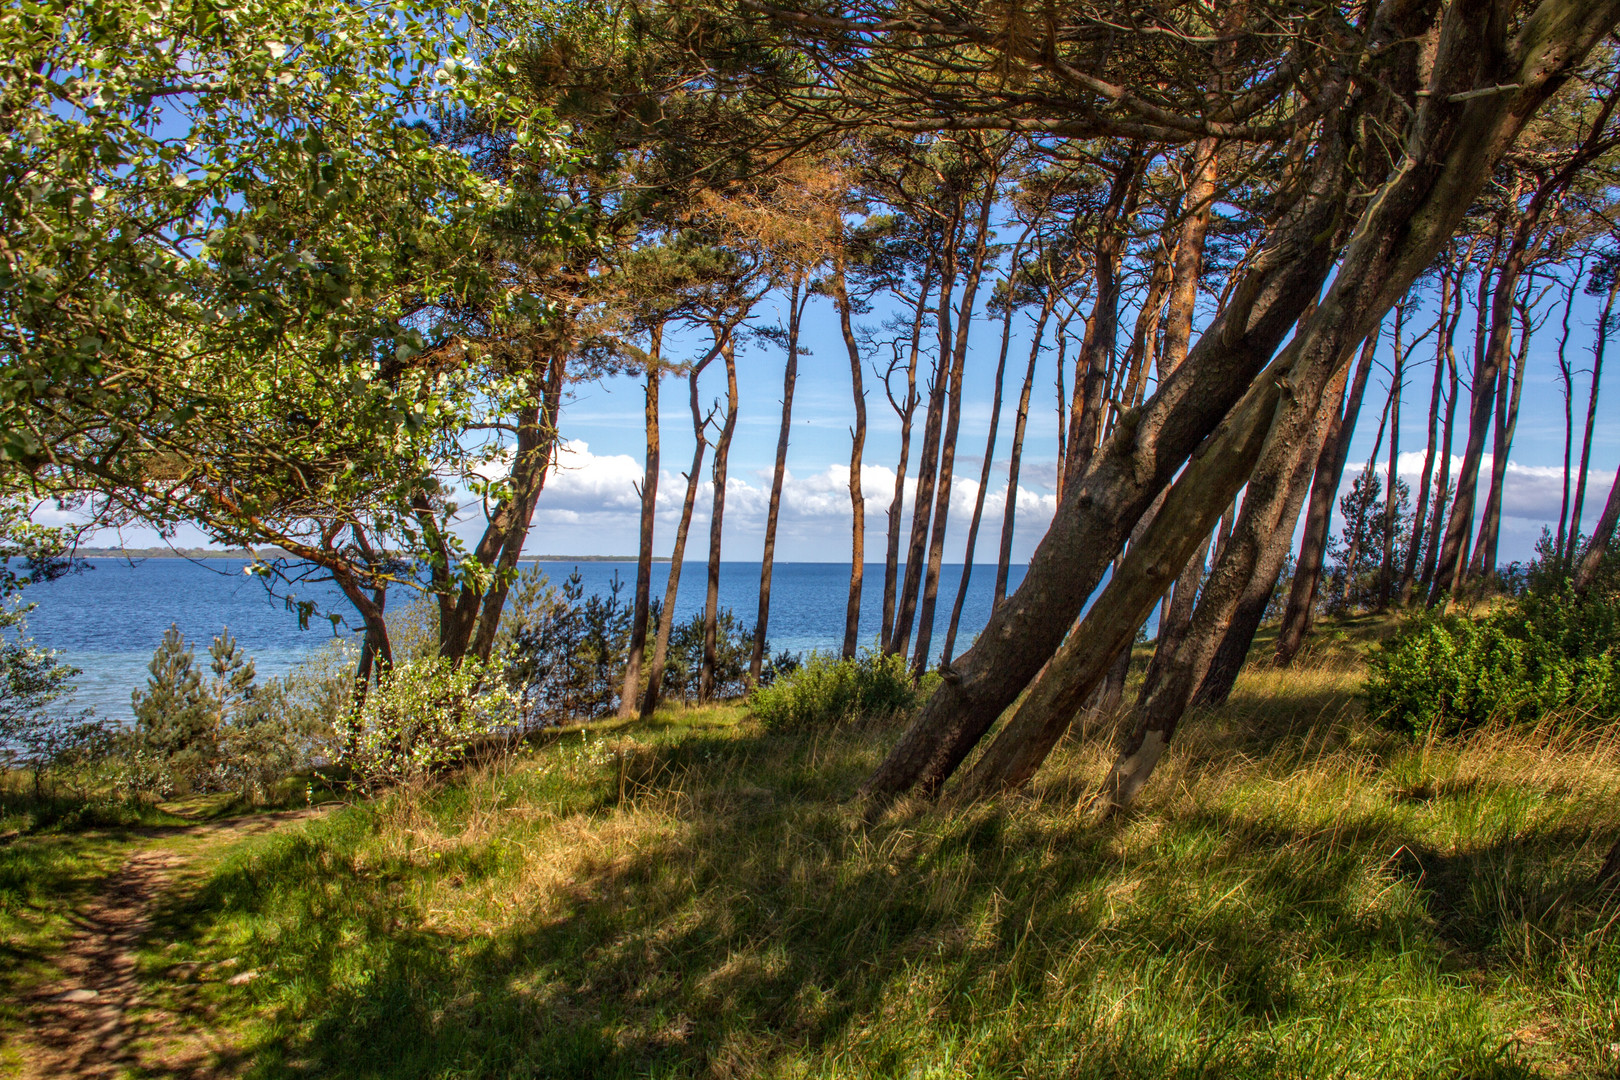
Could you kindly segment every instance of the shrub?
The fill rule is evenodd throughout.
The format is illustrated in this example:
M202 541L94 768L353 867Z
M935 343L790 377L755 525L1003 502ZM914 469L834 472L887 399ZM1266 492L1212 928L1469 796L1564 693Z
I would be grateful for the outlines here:
M1598 592L1579 599L1565 584L1529 592L1482 618L1425 613L1380 647L1370 659L1366 694L1369 707L1388 727L1412 733L1435 728L1448 735L1474 728L1490 720L1527 723L1564 709L1603 721L1620 717L1620 601Z
M751 700L753 714L772 730L795 730L830 725L857 718L881 718L916 708L924 694L913 685L904 655L885 656L876 650L867 650L855 659L840 659L814 652L803 664L755 691Z
M459 665L434 657L412 659L387 669L351 715L347 740L340 758L358 787L368 791L386 785L424 781L461 758L481 739L513 732L518 719L517 703L498 664L486 665L468 656Z

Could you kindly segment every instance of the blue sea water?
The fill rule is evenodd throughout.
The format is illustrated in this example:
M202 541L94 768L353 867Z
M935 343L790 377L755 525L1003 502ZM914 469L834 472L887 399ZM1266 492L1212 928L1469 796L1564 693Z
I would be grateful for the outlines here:
M261 579L244 574L245 560L160 558L137 560L92 559L90 569L54 582L30 587L23 596L37 607L28 617L28 631L38 644L58 650L65 661L82 669L75 707L89 706L108 718L129 718L131 690L146 683L146 667L165 630L174 623L203 657L214 635L227 626L264 676L281 674L335 636L350 633L317 615L304 630L283 597L271 597ZM842 644L850 565L831 563L778 563L774 571L769 636L773 651L836 650ZM541 562L539 566L555 584L577 569L586 594L606 592L617 574L628 600L634 585L634 562ZM760 563L722 563L719 600L752 626L757 612ZM961 652L989 618L995 566L974 566L956 647ZM883 565L866 566L861 625L863 643L875 643L880 625ZM690 561L682 571L676 614L684 619L703 608L707 567ZM934 640L937 659L961 572L960 564L942 571ZM339 592L329 584L307 584L296 589L296 599L316 602L320 611L354 616ZM653 567L652 596L662 598L670 566L660 562ZM1023 578L1022 566L1012 568L1013 587ZM391 595L390 610L404 601Z

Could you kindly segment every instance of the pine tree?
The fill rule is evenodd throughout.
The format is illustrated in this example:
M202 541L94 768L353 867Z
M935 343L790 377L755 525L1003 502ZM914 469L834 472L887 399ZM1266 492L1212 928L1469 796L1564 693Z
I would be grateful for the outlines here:
M218 717L194 661L194 651L184 640L176 625L172 623L152 657L147 688L132 693L132 704L142 741L147 749L167 765L173 787L191 788L215 761L218 735Z

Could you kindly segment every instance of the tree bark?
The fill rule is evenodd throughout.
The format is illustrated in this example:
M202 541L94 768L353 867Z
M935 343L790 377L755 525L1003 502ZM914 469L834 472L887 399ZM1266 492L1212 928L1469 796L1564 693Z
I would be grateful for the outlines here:
M951 326L951 305L957 273L957 247L959 242L963 208L958 200L943 237L936 322L939 342L925 418L923 443L919 453L916 484L913 496L911 526L900 596L893 631L884 648L885 655L903 654L908 650L922 579L935 486L946 395L949 389Z
M1502 374L1503 384L1498 390L1492 466L1478 544L1475 551L1473 573L1482 588L1496 570L1505 476L1515 433L1532 326L1530 313L1522 302L1519 308L1521 333L1516 357L1511 371L1504 365Z
M1446 332L1452 299L1454 281L1450 261L1442 269L1439 309L1436 326L1437 336L1425 455L1419 482L1419 492L1402 572L1398 600L1402 607L1410 605L1416 583L1417 563L1422 546L1433 487L1435 458L1437 452L1441 396L1443 388L1448 337Z
M887 643L894 632L900 534L904 511L904 487L907 471L914 411L919 400L916 390L916 377L920 354L921 331L926 315L926 303L930 290L933 265L930 261L919 286L918 300L914 311L907 369L907 388L903 404L895 402L887 377L885 381L886 396L901 419L900 446L894 488L887 516L887 530L880 641Z
M1000 608L861 790L880 800L914 788L935 792L986 730L1049 661L1130 529L1197 446L1244 396L1287 330L1319 291L1343 234L1336 228L1352 183L1367 180L1344 168L1362 112L1359 94L1378 94L1378 115L1392 117L1407 104L1382 98L1386 84L1397 94L1416 71L1416 36L1426 32L1433 11L1381 9L1369 31L1370 49L1389 49L1391 83L1348 85L1337 73L1331 84L1349 96L1347 108L1332 107L1299 190L1306 191L1242 276L1232 303L1215 317L1184 363L1135 414L1124 417L1081 481L1068 490L1019 590ZM1301 377L1338 364L1432 260L1526 120L1620 16L1611 0L1544 0L1506 41L1506 20L1485 17L1492 7L1460 0L1445 10L1429 69L1427 92L1411 115L1406 145L1415 156L1381 183L1355 223L1329 295L1283 355L1290 391L1297 397ZM1122 571L1109 585L1130 601L1110 601L1103 614L1114 623L1104 668L1139 623L1131 606L1155 603L1173 572L1139 545L1141 572ZM1519 88L1480 96L1471 92L1484 80ZM1280 389L1267 378L1251 391L1265 396ZM1243 464L1243 458L1222 454L1223 473ZM1293 370L1293 358L1309 355L1307 369ZM1217 483L1226 502L1241 484L1230 487ZM1194 532L1181 553L1189 556L1199 537Z
M656 502L660 465L659 393L663 374L660 357L663 323L653 324L647 364L644 414L645 432L645 453L638 540L637 574L633 602L631 634L627 649L627 659L617 715L623 720L635 715L641 695L641 680L650 608L650 596Z
M1016 283L1023 247L1034 226L1029 225L1015 244L1011 255L1006 309L1004 313L1000 347L994 382L989 428L973 512L970 519L962 573L950 616L942 654L942 663L948 666L953 655L956 637L971 577L977 537L993 462L1001 409L1006 362L1010 347L1011 325L1015 309L1012 290Z
M765 661L774 566L774 553L791 427L792 406L796 387L799 351L798 344L804 308L810 296L801 277L796 277L790 289L782 409L763 544L758 604L753 645L750 659L749 680L751 685L758 685Z
M1580 525L1583 515L1586 485L1590 467L1590 458L1604 357L1616 298L1620 293L1620 272L1615 272L1597 326L1593 353L1594 359L1580 463L1576 481L1576 491L1572 506L1569 544L1572 551L1580 542Z
M715 671L717 657L718 601L723 525L730 445L735 432L738 407L738 394L734 343L727 327L721 348L727 379L727 406L725 418L716 446L712 468L713 490L707 572L707 586L704 616L704 649L699 676L699 701L704 704L712 699L716 688Z
M1376 329L1364 342L1341 416L1336 417L1331 425L1318 458L1309 500L1309 507L1289 599L1279 631L1273 662L1281 668L1292 663L1312 626L1334 506L1376 350L1378 335Z
M1019 476L1035 370L1046 325L1055 301L1055 294L1049 290L1033 332L1029 358L1017 408L1008 468L1009 472L1004 509L993 602L993 606L999 606L1006 596L1015 525Z
M1576 591L1582 594L1588 591L1595 580L1604 560L1613 549L1617 521L1620 521L1620 470L1617 470L1616 478L1611 487L1606 503L1575 573L1573 585Z
M710 418L702 413L698 396L698 380L703 371L720 352L720 343L718 339L706 356L693 366L688 376L689 402L695 439L692 462L687 474L687 485L670 560L669 574L655 638L654 651L640 714L642 719L650 718L660 703L663 677L667 661L669 640L672 632L685 550L699 486L703 459L708 445L705 434Z
M855 422L851 430L852 443L848 487L852 508L851 567L846 611L845 630L841 653L843 658L850 659L857 654L864 569L865 511L861 472L867 424L866 405L860 350L855 336L842 259L839 255L835 260L831 284L840 322L840 328L850 364Z
M977 292L989 250L990 216L999 191L996 174L992 172L985 180L976 228L974 245L958 309L947 396L948 411L939 450L938 479L935 485L933 519L922 598L918 607L917 635L912 668L914 676L919 681L927 669L933 633L940 575L954 478L954 460L960 423L964 369Z

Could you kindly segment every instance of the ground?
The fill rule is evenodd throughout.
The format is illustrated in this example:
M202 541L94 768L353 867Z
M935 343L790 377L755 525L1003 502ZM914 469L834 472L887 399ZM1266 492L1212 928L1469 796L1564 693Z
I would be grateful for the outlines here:
M1193 718L1131 816L1088 826L1076 809L1106 766L1112 721L1084 717L1030 791L983 806L903 803L873 821L846 798L896 734L894 726L857 724L809 735L769 734L740 707L668 711L652 723L565 729L515 758L471 769L441 786L286 814L102 826L20 826L0 843L0 931L17 962L0 980L5 1063L20 1075L238 1076L427 1077L1066 1077L1165 1076L1614 1077L1620 1068L1620 898L1587 885L1620 827L1620 734L1490 731L1462 743L1414 742L1379 731L1358 706L1358 654L1371 630L1354 622L1324 635L1303 670L1245 672L1229 706ZM50 889L22 885L24 865L48 871Z

